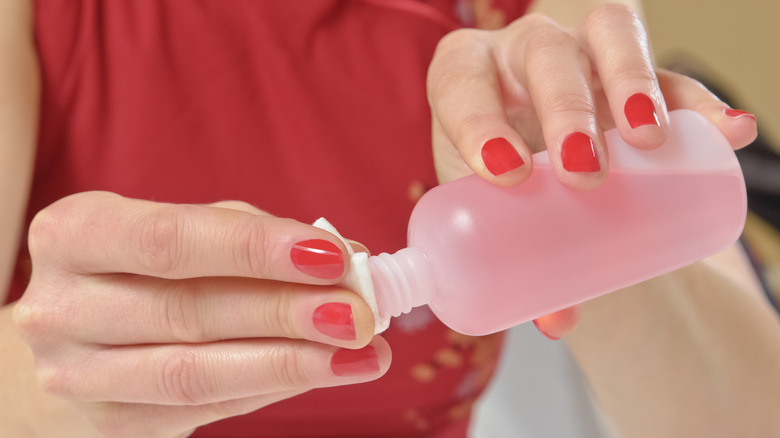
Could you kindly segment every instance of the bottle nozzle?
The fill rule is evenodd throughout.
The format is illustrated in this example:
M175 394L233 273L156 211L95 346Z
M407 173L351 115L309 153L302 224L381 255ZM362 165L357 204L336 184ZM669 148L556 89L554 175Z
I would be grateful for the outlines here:
M413 247L409 247L392 254L385 253L369 257L368 262L370 269L379 311L381 317L397 316L408 312L413 308L429 303L435 294L435 285L428 261L422 251Z

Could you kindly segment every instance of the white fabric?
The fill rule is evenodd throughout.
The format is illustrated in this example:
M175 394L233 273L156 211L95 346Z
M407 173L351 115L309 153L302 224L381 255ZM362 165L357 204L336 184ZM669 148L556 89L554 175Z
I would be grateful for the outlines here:
M368 255L361 252L354 252L347 240L342 237L338 232L335 227L324 218L320 218L312 224L318 228L328 231L338 237L345 245L349 253L350 263L350 268L340 285L355 292L363 298L370 308L373 314L375 322L375 334L379 334L388 328L390 321L390 316L384 319L380 317L368 263Z
M581 372L563 342L546 340L535 328L531 322L509 330L504 351L496 374L482 398L477 404L469 434L471 438L618 438L593 401Z

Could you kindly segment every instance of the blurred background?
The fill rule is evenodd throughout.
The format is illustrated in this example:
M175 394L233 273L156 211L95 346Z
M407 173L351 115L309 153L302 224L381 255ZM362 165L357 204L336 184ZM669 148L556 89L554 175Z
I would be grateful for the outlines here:
M680 71L698 79L716 91L735 108L742 109L757 114L760 138L750 147L738 153L748 187L750 213L744 237L757 268L762 272L766 286L774 292L770 297L776 306L780 298L780 203L780 86L777 79L780 74L780 3L776 0L644 0L645 18L657 64Z
M736 99L743 109L757 114L762 132L776 144L780 142L780 24L780 2L772 0L644 0L645 16L657 62L662 65L686 58L717 82Z

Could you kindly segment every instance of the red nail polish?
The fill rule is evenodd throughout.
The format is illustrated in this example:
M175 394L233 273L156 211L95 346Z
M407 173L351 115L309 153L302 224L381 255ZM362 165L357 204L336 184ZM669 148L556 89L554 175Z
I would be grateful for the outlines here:
M380 369L379 361L376 351L373 346L369 345L358 350L344 349L337 350L332 356L330 364L332 372L337 376L358 376L378 373Z
M574 329L579 319L580 311L580 307L575 305L550 314L545 315L533 320L537 330L550 340L559 340Z
M593 140L586 134L580 132L576 132L567 136L564 140L562 144L561 156L564 169L571 172L596 172L600 170L600 166L596 149Z
M732 109L731 110L730 108L725 110L725 114L730 117L735 117L733 118L742 117L748 117L754 119L752 120L756 120L756 119L755 115L749 112L740 110Z
M313 313L313 322L316 329L320 332L330 337L342 340L356 340L356 333L353 319L352 306L345 303L327 303L319 306Z
M313 239L300 242L294 245L290 251L290 255L292 262L298 270L304 273L318 278L333 279L338 278L344 272L344 261L342 253L338 246L326 240L318 239Z
M534 319L533 322L539 332L543 335L548 339L553 341L557 341L561 338L555 336L548 332L540 321L539 319Z
M504 138L495 138L486 142L483 146L481 152L483 161L488 170L494 175L500 175L523 165L524 161L516 150L509 141Z
M646 95L642 93L636 93L627 99L624 108L625 114L631 128L635 128L646 125L651 125L660 126L660 122L657 115L653 101Z

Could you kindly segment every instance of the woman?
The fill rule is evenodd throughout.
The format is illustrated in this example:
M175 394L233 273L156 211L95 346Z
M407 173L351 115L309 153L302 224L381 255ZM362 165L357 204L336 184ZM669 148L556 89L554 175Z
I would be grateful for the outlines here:
M560 182L582 190L596 188L608 174L602 131L615 125L632 146L651 149L664 142L668 108L692 108L714 121L736 149L749 143L755 135L755 117L731 110L692 80L653 69L644 30L630 8L593 2L566 2L567 17L525 16L525 2L367 1L38 2L4 1L2 93L4 200L4 266L12 267L17 239L29 225L29 257L23 248L9 297L22 300L3 309L4 375L21 376L5 385L22 400L34 400L20 415L53 420L15 424L47 428L42 434L169 437L200 436L464 436L471 406L491 375L500 350L501 335L475 339L450 332L423 310L397 320L386 334L374 336L371 312L354 293L336 286L349 268L344 245L331 234L304 224L327 216L346 235L378 253L401 247L409 210L420 193L434 184L473 172L498 185L520 184L532 172L531 152L547 145ZM767 413L776 394L755 394L756 384L744 375L769 376L777 364L778 321L760 301L741 291L752 287L739 255L730 264L709 261L584 305L580 325L566 340L607 413L626 436L697 436L715 430L753 436L779 428ZM538 320L539 329L555 339L571 326L576 310ZM28 259L33 267L29 285L23 269ZM457 30L467 24L497 31Z

